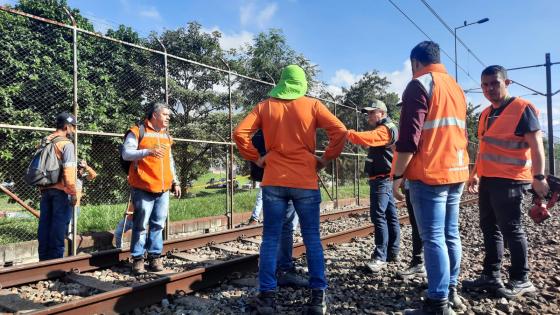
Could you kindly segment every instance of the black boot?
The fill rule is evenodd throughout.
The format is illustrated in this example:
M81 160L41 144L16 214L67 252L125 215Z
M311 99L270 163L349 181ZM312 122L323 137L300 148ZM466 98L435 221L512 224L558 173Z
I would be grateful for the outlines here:
M422 278L426 278L427 276L425 267L423 263L418 263L420 264L411 264L409 268L405 270L403 270L397 271L397 276L402 279L411 279L417 277Z
M277 294L273 291L264 291L259 293L252 303L254 308L258 314L267 315L276 314L275 295Z
M456 314L450 306L447 299L437 300L428 299L425 300L423 305L421 309L408 309L404 311L404 315L454 315Z
M327 309L327 305L326 290L312 289L311 291L311 295L303 310L303 314L310 315L322 315L326 314Z
M499 289L505 287L501 279L484 274L481 274L479 278L471 280L465 280L461 283L464 290L485 290L489 291L494 292Z
M466 308L465 304L461 301L456 285L450 285L449 288L448 299L449 303L454 310L462 310L466 309Z

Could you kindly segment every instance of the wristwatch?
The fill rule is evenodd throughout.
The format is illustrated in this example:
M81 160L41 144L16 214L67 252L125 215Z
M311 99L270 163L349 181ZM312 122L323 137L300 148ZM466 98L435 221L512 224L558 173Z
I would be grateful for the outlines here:
M545 175L541 174L536 174L538 175L534 175L533 178L537 180L540 180L541 181L545 179Z
M402 173L401 175L393 175L392 179L395 180L397 180L403 178L403 177Z

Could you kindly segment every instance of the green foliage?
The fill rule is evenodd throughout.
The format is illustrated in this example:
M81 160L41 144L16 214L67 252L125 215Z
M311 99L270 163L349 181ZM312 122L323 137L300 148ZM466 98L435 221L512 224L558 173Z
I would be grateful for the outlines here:
M478 126L479 117L480 113L476 111L479 109L480 105L475 106L471 103L470 102L467 106L467 123L468 141L472 143L477 144L478 142Z
M219 44L220 32L204 33L199 23L189 22L187 26L142 38L132 28L122 25L105 33L109 37L163 52L160 42L166 47L168 53L182 58L168 57L167 63L169 102L173 112L171 134L176 138L199 139L228 142L230 135L228 77L226 73L188 62L181 58L203 63L216 68L227 69L268 82L278 80L283 67L290 64L299 64L306 71L311 91L317 84L318 66L313 64L302 54L291 48L281 30L274 29L258 34L252 43L239 50L224 51ZM53 127L54 116L62 111L73 111L73 30L0 11L0 122L22 126ZM78 118L80 130L123 133L135 122L142 119L146 101L164 100L165 74L164 54L145 50L78 32L77 56L78 70ZM126 181L118 163L118 144L122 142L122 138L80 134L78 141L79 158L84 159L98 172L98 178L86 185L83 205L93 204L122 203L127 199L128 193ZM0 132L0 180L15 180L15 192L24 199L37 202L39 194L35 189L24 184L22 178L30 158L39 139L47 135L46 131L19 131L3 128ZM209 166L225 166L228 147L223 145L188 142L175 142L174 154L180 179L185 184L208 171ZM231 75L234 126L257 102L265 98L272 86ZM388 81L371 72L345 92L340 101L352 100L362 107L375 97L386 101L395 120L397 111L393 113L396 96L386 92ZM21 0L15 9L67 24L72 23L63 8L68 6L66 0ZM95 32L93 25L75 9L70 9L79 28ZM353 163L349 160L340 162L345 181L353 176ZM349 126L354 126L355 114L339 112L338 116ZM247 164L237 155L234 162L239 166L238 175L247 174Z

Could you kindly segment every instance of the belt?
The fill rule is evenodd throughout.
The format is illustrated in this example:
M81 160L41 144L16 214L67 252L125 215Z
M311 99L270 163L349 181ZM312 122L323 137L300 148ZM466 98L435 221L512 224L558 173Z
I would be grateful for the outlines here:
M389 178L391 176L388 174L381 174L377 175L369 177L370 180L381 179Z

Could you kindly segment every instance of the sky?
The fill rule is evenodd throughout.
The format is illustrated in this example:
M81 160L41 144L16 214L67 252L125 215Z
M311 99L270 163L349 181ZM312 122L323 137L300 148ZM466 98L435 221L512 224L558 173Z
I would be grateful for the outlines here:
M428 5L453 29L467 22L474 22L487 17L488 22L457 29L457 35L470 49L471 53L458 43L457 60L460 67L458 83L466 90L480 88L480 72L488 65L499 64L507 68L544 64L546 53L550 53L552 62L560 61L560 21L557 14L560 10L560 1L554 0L495 0L354 0L350 1L328 0L197 0L168 0L164 1L146 0L67 0L70 7L77 9L94 24L96 30L103 32L120 24L130 26L142 35L181 27L192 21L198 21L206 31L218 30L223 33L222 44L223 48L234 48L251 41L254 35L272 28L282 29L291 47L304 55L321 70L318 78L328 84L327 89L335 93L357 81L365 72L376 70L392 82L390 90L400 95L411 78L409 52L416 44L428 38L400 13L396 6L412 19L424 32L442 48L442 60L450 74L454 74L454 36L429 10ZM546 93L545 67L509 71L510 78L542 93ZM546 98L517 85L511 85L510 95L526 97L541 110L541 125L546 131ZM560 137L560 93L553 97L553 125L556 137ZM560 64L552 67L552 93L560 89ZM476 105L488 105L481 93L467 93L468 100ZM0 3L13 3L13 0L0 0Z

